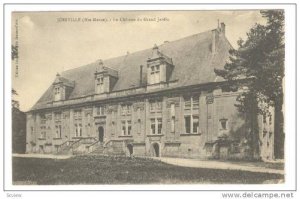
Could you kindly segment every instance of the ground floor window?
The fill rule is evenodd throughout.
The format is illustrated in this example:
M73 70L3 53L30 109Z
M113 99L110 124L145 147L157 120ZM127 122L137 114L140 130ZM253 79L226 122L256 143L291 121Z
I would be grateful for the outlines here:
M55 126L56 128L56 138L61 138L62 134L61 129L61 125L57 125Z
M75 137L82 137L82 124L75 124Z
M151 134L162 134L162 118L152 118L151 120L150 118L151 128Z
M171 131L172 133L175 132L175 119L174 115L171 119Z
M185 129L187 134L194 133L198 133L199 131L199 116L195 115L188 115L184 117L185 123Z
M46 139L46 127L45 126L41 126L41 130L40 137L42 139Z
M122 135L131 135L132 125L131 124L131 120L123 120L122 123Z

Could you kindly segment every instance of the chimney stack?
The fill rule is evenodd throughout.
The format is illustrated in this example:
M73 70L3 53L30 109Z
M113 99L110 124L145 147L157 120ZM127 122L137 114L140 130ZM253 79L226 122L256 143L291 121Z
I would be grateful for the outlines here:
M223 21L221 24L221 34L222 32L225 36L225 23Z
M141 86L142 86L143 74L143 65L140 65L140 83L139 81L140 85Z

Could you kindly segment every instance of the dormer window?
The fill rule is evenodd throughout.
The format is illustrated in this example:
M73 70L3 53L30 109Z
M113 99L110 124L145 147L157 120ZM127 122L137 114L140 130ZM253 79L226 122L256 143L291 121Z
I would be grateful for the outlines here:
M150 77L151 81L153 84L161 82L160 81L160 65L155 65L157 66L152 66L151 69L151 73Z
M95 93L98 94L106 93L111 92L111 91L113 88L118 79L118 71L115 70L111 68L104 66L103 61L101 60L98 61L98 66L96 67L95 78Z
M59 101L60 99L60 88L58 87L56 87L54 93L55 97L55 101Z
M148 85L163 83L164 83L168 82L172 72L174 66L173 65L172 59L165 55L159 50L158 46L155 45L152 50L152 56L148 58L147 63L148 70L147 73Z
M74 87L74 81L71 81L65 78L60 76L60 74L58 74L57 73L56 78L53 84L53 87L54 101L67 100L72 91Z
M98 77L96 81L98 81L96 83L97 89L96 87L97 93L103 93L104 91L104 78L102 77Z

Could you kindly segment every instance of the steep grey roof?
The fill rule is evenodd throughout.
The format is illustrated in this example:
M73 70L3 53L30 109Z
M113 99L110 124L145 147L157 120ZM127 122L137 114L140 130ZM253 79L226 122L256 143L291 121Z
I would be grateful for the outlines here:
M160 51L167 56L172 59L174 67L170 80L177 80L176 87L207 83L212 82L221 81L220 77L217 77L214 72L214 68L223 68L229 56L229 51L232 47L224 35L220 34L217 40L216 47L216 51L213 55L211 51L212 41L212 31L208 31L190 36L174 41L168 42L158 46ZM147 59L152 56L152 48L151 48L114 58L103 60L104 65L117 70L119 79L113 89L113 91L117 91L139 86L140 76L140 65L143 65L143 81L146 82L146 77ZM68 99L72 99L94 94L94 74L96 70L98 62L96 61L87 65L73 69L65 71L61 74L62 77L75 82L75 86ZM34 106L31 110L42 108L48 102L53 101L52 84Z

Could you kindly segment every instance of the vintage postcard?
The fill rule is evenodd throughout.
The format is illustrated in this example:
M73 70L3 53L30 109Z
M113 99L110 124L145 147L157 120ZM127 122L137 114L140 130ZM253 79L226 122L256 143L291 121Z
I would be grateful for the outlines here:
M36 187L48 185L139 185L186 185L197 186L213 184L241 184L283 186L289 181L286 177L286 148L292 140L286 140L285 80L286 76L286 21L287 13L285 9L259 9L185 10L137 10L11 11L12 146L12 186L23 187Z

